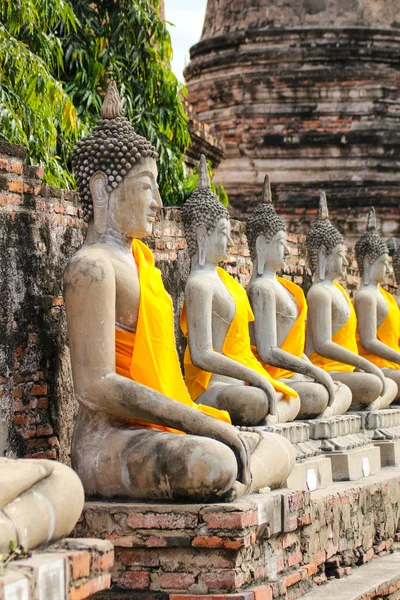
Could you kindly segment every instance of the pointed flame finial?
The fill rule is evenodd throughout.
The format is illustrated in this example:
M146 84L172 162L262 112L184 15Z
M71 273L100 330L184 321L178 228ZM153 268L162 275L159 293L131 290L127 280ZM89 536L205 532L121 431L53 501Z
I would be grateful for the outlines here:
M368 218L367 222L366 231L371 231L375 232L376 230L376 216L375 209L374 207L370 207Z
M268 204L272 204L272 197L270 181L270 177L268 173L265 175L262 194L262 202Z
M123 116L123 108L121 99L119 95L118 89L115 81L110 81L106 95L104 99L102 107L100 112L102 119L112 119Z
M204 154L201 154L198 170L198 178L197 189L204 189L208 190L211 189L211 185L208 170L206 158Z
M322 191L320 195L318 219L321 220L328 220L329 218L329 214L326 195L324 191Z

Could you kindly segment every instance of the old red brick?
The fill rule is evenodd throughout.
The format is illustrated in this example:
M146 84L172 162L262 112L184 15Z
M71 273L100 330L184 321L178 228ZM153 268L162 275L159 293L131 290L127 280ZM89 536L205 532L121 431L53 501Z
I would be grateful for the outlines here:
M132 529L178 529L193 528L197 526L198 522L197 515L190 513L132 513L128 515L127 522Z
M123 588L130 589L138 589L143 590L149 588L150 581L150 577L149 572L145 571L127 571L118 579L118 585Z
M195 577L190 573L180 573L162 573L159 578L159 584L162 589L179 590L186 590L195 583Z
M85 582L80 585L76 587L72 587L70 591L70 600L83 600L89 597L99 591L104 590L109 588L111 583L111 574L103 574L103 575Z
M232 512L227 512L207 513L203 514L203 518L209 527L215 529L240 529L256 525L258 524L258 514L256 511L238 512L234 511Z

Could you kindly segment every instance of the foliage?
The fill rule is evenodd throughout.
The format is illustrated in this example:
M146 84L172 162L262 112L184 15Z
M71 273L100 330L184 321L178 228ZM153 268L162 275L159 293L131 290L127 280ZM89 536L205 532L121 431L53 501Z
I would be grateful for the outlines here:
M83 129L77 118L76 111L69 97L53 73L62 66L62 52L60 41L52 31L57 26L62 25L65 31L72 31L76 26L77 22L71 7L62 0L24 0L20 2L9 0L0 3L0 139L26 146L28 150L28 157L33 163L44 165L46 181L51 184L67 186L72 183L72 178L62 163L66 150L82 135ZM61 151L61 161L58 155Z
M5 556L0 553L0 577L4 576L4 568L12 561L27 558L31 556L31 552L29 551L21 545L18 545L18 542L15 540L10 540L9 547L9 553Z
M124 102L125 113L139 134L152 141L159 154L159 185L164 202L168 204L180 204L183 200L184 169L182 153L190 142L187 121L180 95L184 90L169 68L172 55L170 35L158 12L159 0L118 0L94 0L89 3L85 0L70 0L74 10L79 17L81 26L70 32L60 31L65 52L63 78L79 116L91 126L98 118L102 100L110 77L116 81Z
M198 169L194 168L192 173L189 173L186 177L184 181L183 188L184 201L186 201L196 188L198 181ZM211 161L207 161L208 172L210 177L211 187L212 191L216 194L222 204L226 207L228 207L229 201L225 188L221 185L217 188L212 181L213 173L212 168Z
M182 154L190 141L186 116L183 107L181 96L185 91L169 68L172 51L169 33L158 13L159 0L92 0L3 0L0 4L0 122L3 139L27 146L31 160L45 165L45 181L55 185L65 185L72 181L68 169L68 156L73 145L98 119L103 96L110 78L116 81L125 104L125 112L138 133L150 139L159 153L159 181L162 198L166 204L181 204L184 198L184 168Z

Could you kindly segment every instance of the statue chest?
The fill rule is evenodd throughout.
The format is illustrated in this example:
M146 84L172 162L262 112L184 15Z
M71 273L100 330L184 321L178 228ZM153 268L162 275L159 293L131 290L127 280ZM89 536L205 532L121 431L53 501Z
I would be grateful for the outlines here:
M140 299L140 285L136 265L124 265L118 264L115 269L116 283L115 314L116 312L116 324L124 329L131 331L135 331L136 329Z

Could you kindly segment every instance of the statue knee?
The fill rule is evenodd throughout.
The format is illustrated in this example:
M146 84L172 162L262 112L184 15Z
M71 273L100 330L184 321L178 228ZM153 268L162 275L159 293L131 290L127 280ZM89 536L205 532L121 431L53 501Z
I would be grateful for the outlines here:
M284 398L278 401L277 406L278 415L280 423L289 422L293 421L297 416L300 412L301 404L300 396L298 394L296 397Z

